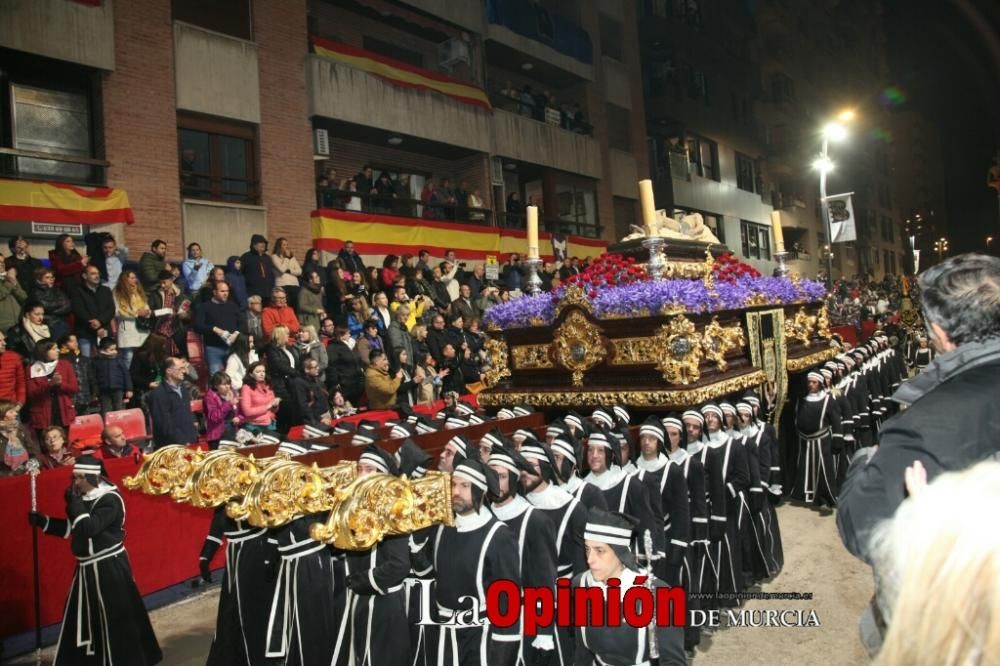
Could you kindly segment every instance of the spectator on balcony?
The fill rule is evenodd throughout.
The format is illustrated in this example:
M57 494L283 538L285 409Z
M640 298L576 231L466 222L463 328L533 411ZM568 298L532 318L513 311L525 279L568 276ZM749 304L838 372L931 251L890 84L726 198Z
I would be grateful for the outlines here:
M385 214L389 214L393 212L393 200L395 197L395 189L394 182L387 171L382 171L373 185L372 192L372 208L376 213Z
M246 311L241 314L239 325L240 332L244 335L251 335L258 340L264 339L263 326L263 315L262 300L260 296L250 296L247 302L248 306Z
M296 425L303 424L312 426L331 425L333 421L330 414L329 395L324 384L323 376L326 366L318 363L315 359L310 357L303 360L302 374L294 379L292 383L292 392L296 409L294 420Z
M521 227L524 223L524 205L520 198L519 192L515 191L509 194L506 200L505 207L505 214L506 227Z
M460 282L459 273L460 269L457 263L452 259L446 259L440 264L441 276L441 281L445 288L448 294L447 305L458 298Z
M506 99L501 100L501 108L508 111L517 111L517 103L520 98L520 92L516 90L511 80L507 79L502 90L501 88L500 95Z
M187 343L186 338L187 330L192 320L192 308L190 299L182 293L181 288L174 282L173 275L168 271L161 271L158 287L147 294L148 307L153 311L155 317L153 330L168 340L171 356L187 357Z
M435 190L433 176L428 175L420 194L420 199L422 203L422 217L425 219L441 219L440 209L435 206L434 196Z
M363 298L350 298L348 312L346 319L346 326L351 334L352 338L356 339L360 337L364 330L364 323L370 319L372 315L369 307Z
M26 463L31 459L37 459L42 455L37 442L32 432L19 421L20 405L12 402L0 402L0 477L22 474L27 471Z
M469 283L463 283L460 287L460 292L459 297L450 304L449 313L452 317L458 316L462 317L464 321L469 321L474 317L478 318L480 315L479 308L475 303L471 295L471 289Z
M300 283L305 284L309 271L316 271L320 276L321 284L325 286L327 281L326 272L321 262L319 250L311 247L306 250L301 266L302 268L302 275L300 278Z
M293 308L297 307L299 287L299 279L302 274L302 268L292 251L288 242L283 236L276 239L271 257L275 271L275 286L284 290L289 306Z
M67 315L71 312L72 306L68 297L64 291L55 285L56 279L54 273L51 269L43 267L36 270L35 283L29 293L30 300L41 303L44 309L44 324L48 327L52 337L59 337L68 333Z
M17 403L19 407L24 405L26 401L26 376L24 362L20 354L7 348L7 342L6 335L0 330L0 400L4 400Z
M366 269L361 257L356 251L353 241L347 240L339 251L338 256L342 263L342 269L347 271L352 274L357 272L364 273ZM330 270L330 265L328 264L328 273Z
M202 287L208 278L210 273L214 267L213 263L203 256L201 247L197 242L193 242L188 245L187 249L188 257L182 262L181 269L182 274L186 288L187 294L196 294Z
M269 343L264 350L264 357L267 363L267 370L276 396L282 400L277 416L277 426L282 431L286 431L291 424L295 407L292 403L291 382L301 371L301 361L296 347L294 337L286 326L276 326L272 332Z
M129 268L122 272L113 294L116 308L117 338L119 350L127 365L130 364L134 351L144 343L152 328L152 312L148 305L145 293L141 288L136 273Z
M163 382L148 394L149 411L153 432L153 444L157 448L170 444L190 444L197 441L198 435L191 412L190 404L192 397L185 383L188 372L188 363L186 359L175 357L168 357L163 366Z
M262 298L269 298L275 285L275 273L274 264L270 256L267 252L268 242L264 235L254 234L251 239L250 248L241 258L241 269L245 279L248 296L256 295Z
M115 238L110 233L104 233L99 235L100 254L91 253L91 260L89 264L97 267L100 272L102 284L112 290L116 284L127 259L127 248L118 248Z
M522 89L520 96L520 101L519 114L523 116L532 117L534 112L535 99L530 84L525 84Z
M479 188L474 188L468 197L467 205L468 211L468 220L475 222L483 222L485 219L485 213L482 209L486 206Z
M323 306L328 316L338 320L344 315L347 304L353 293L353 275L350 281L345 282L343 271L339 268L339 259L330 263L334 266L334 270L328 272L326 284L323 289ZM358 272L358 283L363 285L362 275Z
M481 292L487 283L485 275L485 269L483 264L476 264L471 273L467 273L464 282L470 287L470 298L474 301L478 299Z
M74 409L78 415L88 414L92 412L92 403L96 403L98 392L91 358L82 354L79 345L77 337L71 333L58 340L60 358L66 361L72 366L79 388L78 392L73 396Z
M147 394L162 384L164 364L169 357L169 346L165 338L154 333L149 335L141 347L136 350L130 366L129 371L133 387L133 405L144 405Z
M241 312L246 310L248 305L248 297L246 281L241 269L242 265L240 257L233 255L228 258L226 266L224 270L224 280L230 285L230 299L234 301Z
M109 425L102 430L101 439L101 447L93 454L96 458L104 460L112 459L134 457L138 462L141 452L138 447L127 441L125 434L121 427L113 425Z
M326 368L326 383L331 393L339 391L343 394L346 400L356 404L364 388L364 378L361 358L357 350L357 344L347 328L338 325L334 331L333 339L327 348L328 356L328 364Z
M357 195L357 183L352 179L344 179L341 184L339 190L341 192L339 201L342 204L338 207L349 211L361 211L363 206L362 198Z
M405 173L401 173L397 180L393 181L393 195L395 200L393 204L393 214L406 217L416 217L415 207L413 203L414 195L411 189L410 175Z
M298 319L301 327L311 326L314 330L318 330L322 319L326 317L324 289L319 272L312 270L304 274L305 280L299 294L299 300L297 308Z
M243 386L240 391L240 414L244 421L244 427L253 432L276 431L276 415L281 403L268 380L266 363L258 361L248 367Z
M225 281L225 269L220 266L214 266L198 291L189 294L195 308L200 304L208 302L212 297L216 284L221 281ZM229 298L232 299L231 291Z
M401 258L399 270L397 278L397 283L399 277L403 277L408 293L412 294L414 274L415 274L416 259L412 254L404 253Z
M442 271L441 264L433 268L431 272L431 278L429 285L431 292L431 297L435 307L441 310L447 309L451 302L451 298L444 280L444 275Z
M372 193L375 182L373 176L373 168L369 165L364 165L359 173L354 176L353 180L354 186L353 191L356 191L360 195L361 203L362 210L372 210L371 201L369 197Z
M226 360L225 371L232 381L233 389L238 392L242 387L247 369L260 358L255 348L257 339L250 335L239 335L229 349L230 352Z
M213 375L224 367L232 345L240 335L239 330L240 313L236 304L229 299L230 287L225 281L215 284L212 298L198 308L195 316L194 329L201 335L209 374Z
M392 289L394 281L398 275L400 262L398 256L394 254L388 254L383 261L382 268L379 274L378 288L383 291L387 292Z
M72 307L75 317L75 331L82 353L88 357L92 355L98 341L110 335L111 323L115 316L115 306L113 292L101 283L101 276L97 266L90 265L85 269L83 284L72 293Z
M554 262L549 261L545 261L539 275L542 282L541 289L546 292L553 290L553 281L558 279L558 274Z
M17 324L22 307L27 298L27 294L19 282L17 269L5 263L4 257L0 256L0 272L3 276L0 280L0 331L6 331Z
M450 178L442 177L439 186L435 189L433 200L441 212L438 219L455 220L456 212L457 199L450 183Z
M519 253L512 253L503 267L500 276L502 281L509 291L518 291L522 289L524 278Z
M563 264L559 272L561 280L564 281L570 277L570 276L579 274L581 270L578 257L574 256L569 258L567 262Z
M377 292L373 298L373 302L372 315L378 326L378 331L380 335L385 335L392 319L388 298L385 292Z
M358 338L355 350L358 357L362 365L366 367L370 361L370 354L374 351L380 351L385 349L385 344L379 332L379 327L376 320L372 319L365 322L362 335Z
M145 252L140 258L139 263L139 275L143 289L147 291L151 290L157 287L159 282L159 274L163 271L169 269L166 261L167 245L164 241L157 239L152 242L150 251Z
M396 407L396 393L402 381L403 372L400 368L390 375L390 363L386 354L382 351L372 351L370 357L370 362L365 371L365 392L367 396L369 408L373 410L390 409Z
M273 288L271 298L271 304L263 309L261 320L262 331L265 338L270 338L276 327L283 326L288 329L289 333L294 336L298 332L300 325L294 310L288 305L287 296L282 288Z
M334 331L337 324L333 319L328 316L321 319L321 326L319 331L320 341L323 345L328 347L329 343L333 340Z
M351 280L351 284L349 288L350 295L354 298L363 298L369 306L374 306L374 296L377 291L374 287L377 283L377 277L379 269L375 267L371 267L363 273L353 273Z
M316 330L312 325L303 325L297 335L296 346L299 357L304 362L307 358L311 358L317 361L319 368L319 376L321 381L325 379L325 374L328 363L328 358L327 349L320 340Z
M494 286L485 286L479 297L475 302L480 313L483 315L492 307L502 303L501 290ZM502 293L507 293L505 289Z
M39 432L50 425L58 425L67 427L74 422L76 415L73 403L73 397L79 389L75 373L71 365L65 360L60 359L58 344L53 339L40 340L34 350L34 361L28 369L27 390L27 407L31 425Z
M413 282L412 285L414 298L422 296L427 299L427 306L425 309L425 314L435 307L433 290L429 281L425 279L423 270L419 269L415 269Z
M75 462L76 458L68 448L66 433L64 429L58 426L51 426L43 431L42 442L44 450L39 459L43 469L55 469L67 466L72 466Z
M412 339L409 333L414 317L414 310L404 303L395 308L393 320L387 331L388 347L391 359L395 359L399 350L403 349L409 352L409 358L414 358Z
M415 267L418 269L423 270L425 279L430 279L432 267L430 263L431 259L430 252L425 249L421 249L418 253L418 259Z
M68 234L62 234L57 237L54 249L49 251L50 266L54 272L56 285L60 287L74 287L79 286L84 268L89 262L89 257L81 255L75 248L75 240Z
M469 194L467 182L463 180L459 182L459 187L454 191L455 205L455 219L465 221L469 219Z
M33 357L35 345L40 341L51 337L49 329L44 323L44 308L41 303L29 300L24 306L19 324L13 327L7 331L8 345L22 357L23 362L27 365Z
M31 290L35 280L35 270L43 265L41 261L31 256L29 243L27 239L19 235L10 239L8 244L12 255L6 260L6 267L17 269L17 276L19 283L26 294Z

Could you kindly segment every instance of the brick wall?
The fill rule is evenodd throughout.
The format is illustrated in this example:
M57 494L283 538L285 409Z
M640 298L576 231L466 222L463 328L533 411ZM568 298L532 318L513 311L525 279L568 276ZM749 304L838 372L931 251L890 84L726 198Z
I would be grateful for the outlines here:
M127 190L137 222L125 229L125 241L136 260L156 237L168 242L170 257L183 257L181 230L174 78L173 42L170 3L157 0L132 0L114 4L116 69L105 77L103 88L104 133L106 154L111 166L108 171L108 185Z
M267 210L268 238L273 239L279 236L305 241L310 235L310 212L314 206L314 173L313 169L311 124L307 114L307 97L304 73L308 41L305 0L256 0L254 7L255 39L258 45L261 118L259 133L259 148L263 203Z

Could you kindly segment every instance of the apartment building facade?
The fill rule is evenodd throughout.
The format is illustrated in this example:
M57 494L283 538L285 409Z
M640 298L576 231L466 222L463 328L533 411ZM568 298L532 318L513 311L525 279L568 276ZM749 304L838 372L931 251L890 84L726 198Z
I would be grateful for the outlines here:
M409 187L398 196L403 203L376 212L423 218L422 185L448 177L451 186L480 193L482 214L449 214L448 221L491 227L523 227L523 216L506 213L509 198L541 206L545 231L610 241L621 236L636 219L637 181L646 172L645 123L636 34L638 20L633 3L506 0L451 2L444 0L223 0L207 5L196 0L11 0L0 7L0 85L7 102L0 116L0 177L117 188L127 192L136 223L105 227L139 254L156 238L168 242L170 258L182 257L182 246L197 240L215 262L244 251L251 234L290 238L301 252L310 240L310 212L329 202L322 189L336 190L368 164L378 174L409 175Z

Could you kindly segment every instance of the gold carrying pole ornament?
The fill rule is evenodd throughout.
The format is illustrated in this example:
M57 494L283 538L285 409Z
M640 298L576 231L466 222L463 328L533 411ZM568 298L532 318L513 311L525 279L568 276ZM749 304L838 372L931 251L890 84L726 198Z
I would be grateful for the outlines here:
M199 468L205 457L205 452L179 444L165 446L149 454L144 454L144 461L135 475L123 477L122 483L129 490L139 490L145 494L154 496L172 494L190 482L192 474Z
M348 485L335 491L335 498L327 522L311 525L310 535L314 540L330 544L340 549L356 551L369 549L387 536L407 534L435 524L454 525L454 516L451 501L451 484L450 473L431 471L424 476L415 480L384 474L370 474L357 479Z
M260 473L245 492L226 505L226 513L230 518L247 521L251 526L272 528L282 526L301 516L329 511L334 504L336 490L347 486L357 477L357 464L353 461L342 461L332 466L320 468L316 463L308 465L292 460L275 462Z

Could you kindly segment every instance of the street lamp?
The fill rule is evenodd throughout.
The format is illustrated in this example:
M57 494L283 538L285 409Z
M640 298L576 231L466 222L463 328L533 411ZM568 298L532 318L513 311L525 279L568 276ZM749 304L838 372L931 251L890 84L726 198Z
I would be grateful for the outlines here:
M935 242L934 247L936 252L938 253L939 263L943 261L943 257L948 251L948 247L949 241L944 237L942 237Z
M989 235L986 239L986 245L987 251L989 251L991 244L994 239L994 237Z
M845 110L838 114L838 122L828 122L822 129L822 142L820 155L814 160L812 167L820 173L820 192L821 210L825 226L826 236L831 249L826 258L826 285L828 290L832 290L833 285L832 272L833 268L832 255L833 236L826 190L827 174L833 170L834 164L829 155L829 143L842 141L848 136L847 128L841 123L848 122L854 118L854 111Z

